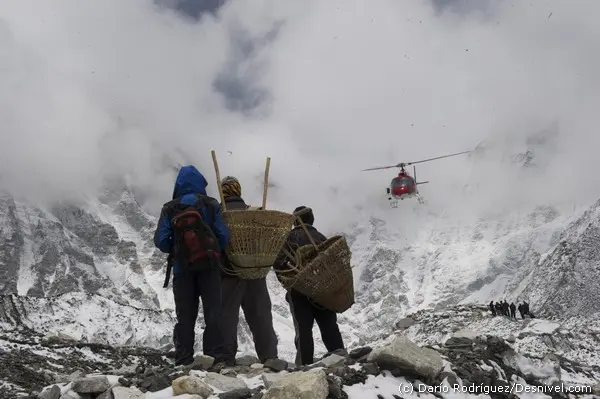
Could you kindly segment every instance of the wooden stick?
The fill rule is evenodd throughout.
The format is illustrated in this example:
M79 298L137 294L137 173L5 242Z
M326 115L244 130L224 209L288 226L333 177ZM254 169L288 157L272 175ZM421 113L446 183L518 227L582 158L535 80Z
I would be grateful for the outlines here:
M302 214L310 212L310 208L306 208L304 209L299 211L295 213L294 214L299 222L302 228L306 234L311 243L317 252L318 252L318 247L317 245L312 238L309 232L304 223L300 217Z
M266 165L264 179L263 199L262 206L262 210L266 210L266 206L268 187L268 181L270 165L271 158L267 156L266 161Z
M215 150L211 150L211 153L215 170L217 182L217 186L219 191L221 202L221 204L223 211L226 211L226 207L225 203L224 196L222 189L220 175L219 169L216 157L216 153Z

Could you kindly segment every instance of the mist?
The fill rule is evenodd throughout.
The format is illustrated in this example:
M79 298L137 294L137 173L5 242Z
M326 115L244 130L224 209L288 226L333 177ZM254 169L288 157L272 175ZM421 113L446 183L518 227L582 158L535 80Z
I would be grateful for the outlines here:
M312 206L320 225L331 232L372 214L404 219L415 211L475 218L484 213L542 205L569 206L589 203L600 198L600 180L595 177L600 139L597 106L600 102L600 27L595 19L600 5L590 1L499 2L458 2L451 7L440 7L440 2L354 1L241 1L225 3L216 14L205 14L197 21L168 7L141 0L89 2L55 0L51 3L0 0L0 185L4 189L32 200L78 199L96 196L111 178L122 177L142 193L147 208L157 215L163 202L170 200L177 165L194 163L209 180L209 193L218 198L210 150L216 149L221 174L239 177L247 203L260 204L265 158L272 157L268 208L290 211L300 204ZM480 144L486 151L417 165L418 180L431 182L420 187L428 205L404 201L399 210L389 211L385 189L398 170L360 172L366 168L413 161L476 148ZM533 149L534 161L530 168L511 162L511 156Z

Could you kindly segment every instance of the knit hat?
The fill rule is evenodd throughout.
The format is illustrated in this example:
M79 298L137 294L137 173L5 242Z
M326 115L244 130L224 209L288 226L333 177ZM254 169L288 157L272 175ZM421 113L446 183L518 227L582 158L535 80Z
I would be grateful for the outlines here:
M228 177L223 178L221 182L222 189L224 197L241 196L242 189L239 182L236 177L230 176L226 176Z
M300 218L304 224L313 225L314 221L314 215L312 209L309 208L309 211L300 216ZM294 213L307 208L306 206L298 206L294 211ZM297 219L296 218L294 225L299 225L299 223Z

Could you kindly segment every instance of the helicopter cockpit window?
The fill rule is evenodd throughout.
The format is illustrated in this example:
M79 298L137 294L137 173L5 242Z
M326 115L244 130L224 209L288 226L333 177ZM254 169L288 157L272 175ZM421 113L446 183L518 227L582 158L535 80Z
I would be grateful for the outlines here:
M402 178L394 180L392 186L395 187L405 187L413 185L411 179L407 178Z

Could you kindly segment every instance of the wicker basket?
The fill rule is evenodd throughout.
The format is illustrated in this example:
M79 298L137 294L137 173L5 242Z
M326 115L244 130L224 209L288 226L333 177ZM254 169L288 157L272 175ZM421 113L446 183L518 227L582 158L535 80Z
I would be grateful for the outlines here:
M222 213L230 232L230 243L226 251L235 274L242 279L256 279L266 277L283 246L294 220L294 216L288 213L272 210L227 210Z
M354 302L354 294L353 275L351 265L351 252L344 237L335 235L318 246L318 254L312 245L301 246L295 253L295 262L297 270L292 272L283 272L279 276L284 286L287 290L293 289L307 296L323 307L336 312L341 313L350 308Z

